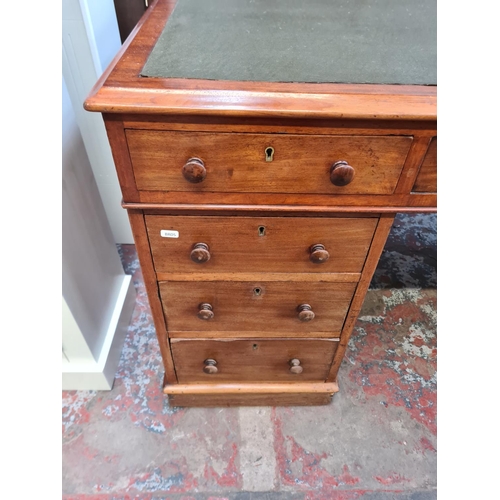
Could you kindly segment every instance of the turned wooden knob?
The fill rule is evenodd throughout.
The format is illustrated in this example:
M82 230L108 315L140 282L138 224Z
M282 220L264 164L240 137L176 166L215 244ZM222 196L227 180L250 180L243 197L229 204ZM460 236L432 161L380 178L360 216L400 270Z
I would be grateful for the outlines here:
M311 306L308 304L302 304L297 307L299 321L307 322L313 320L315 316L315 314L312 310Z
M210 320L214 318L214 314L213 309L211 305L207 303L203 303L199 305L198 318L202 319L203 320Z
M196 263L204 263L210 260L211 255L210 254L208 245L204 243L196 243L193 247L190 255L192 260Z
M300 374L304 371L303 370L302 366L300 366L300 360L298 359L292 359L289 361L290 367L290 372L293 374Z
M184 177L188 182L193 183L198 183L202 182L205 178L207 173L205 168L204 163L201 159L197 158L190 158L187 162L182 168L182 172Z
M333 184L337 186L344 186L348 184L353 180L355 172L354 168L345 161L338 161L331 166L330 175L330 179Z
M327 261L329 258L329 254L324 245L320 244L315 244L310 247L310 261L316 264L320 264Z
M215 374L218 372L218 368L216 367L217 363L217 361L213 359L205 359L204 364L203 371L207 374Z

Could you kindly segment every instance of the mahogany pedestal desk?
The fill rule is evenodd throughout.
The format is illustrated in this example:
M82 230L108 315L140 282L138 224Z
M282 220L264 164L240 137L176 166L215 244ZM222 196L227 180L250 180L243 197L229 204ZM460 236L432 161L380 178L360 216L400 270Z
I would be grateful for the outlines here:
M393 19L386 19L386 27L370 26L384 18L381 14L362 24L362 36L371 36L372 54L355 53L358 25L352 11L331 15L338 4L330 1L292 2L277 1L259 17L248 10L273 4L243 0L178 0L159 0L150 7L85 102L86 110L102 112L142 269L165 368L164 391L173 406L275 405L326 405L338 390L337 375L354 325L396 213L401 212L431 212L436 210L436 85L431 74L435 61L417 41L402 45ZM316 38L341 46L322 54L300 52ZM384 66L389 53L376 46L380 33L402 53ZM407 32L417 34L420 28L404 20ZM399 4L406 2L385 0L372 5ZM327 26L345 21L347 27ZM300 10L294 19L292 6Z

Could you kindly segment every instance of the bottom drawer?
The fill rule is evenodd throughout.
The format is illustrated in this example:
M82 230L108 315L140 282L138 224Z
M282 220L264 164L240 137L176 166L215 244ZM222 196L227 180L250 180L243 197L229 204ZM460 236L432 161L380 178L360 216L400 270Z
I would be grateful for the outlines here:
M172 340L171 344L172 354L179 383L200 382L204 383L241 382L279 382L324 381L328 374L339 341L326 339L282 340Z

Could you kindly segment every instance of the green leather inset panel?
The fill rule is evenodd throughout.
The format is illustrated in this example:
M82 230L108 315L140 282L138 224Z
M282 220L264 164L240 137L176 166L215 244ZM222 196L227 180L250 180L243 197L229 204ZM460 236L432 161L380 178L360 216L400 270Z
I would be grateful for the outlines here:
M142 72L142 76L210 79L217 80L285 82L314 82L435 85L437 77L436 32L436 0L179 0Z

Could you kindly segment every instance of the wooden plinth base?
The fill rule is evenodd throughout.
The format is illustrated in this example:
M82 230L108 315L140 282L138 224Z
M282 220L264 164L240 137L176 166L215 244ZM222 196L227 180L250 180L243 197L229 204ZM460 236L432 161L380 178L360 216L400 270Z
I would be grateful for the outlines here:
M334 393L338 392L338 386L336 382L330 383L278 384L187 384L165 385L163 391L169 395L170 406L183 407L216 407L239 406L304 406L325 405L330 403Z

